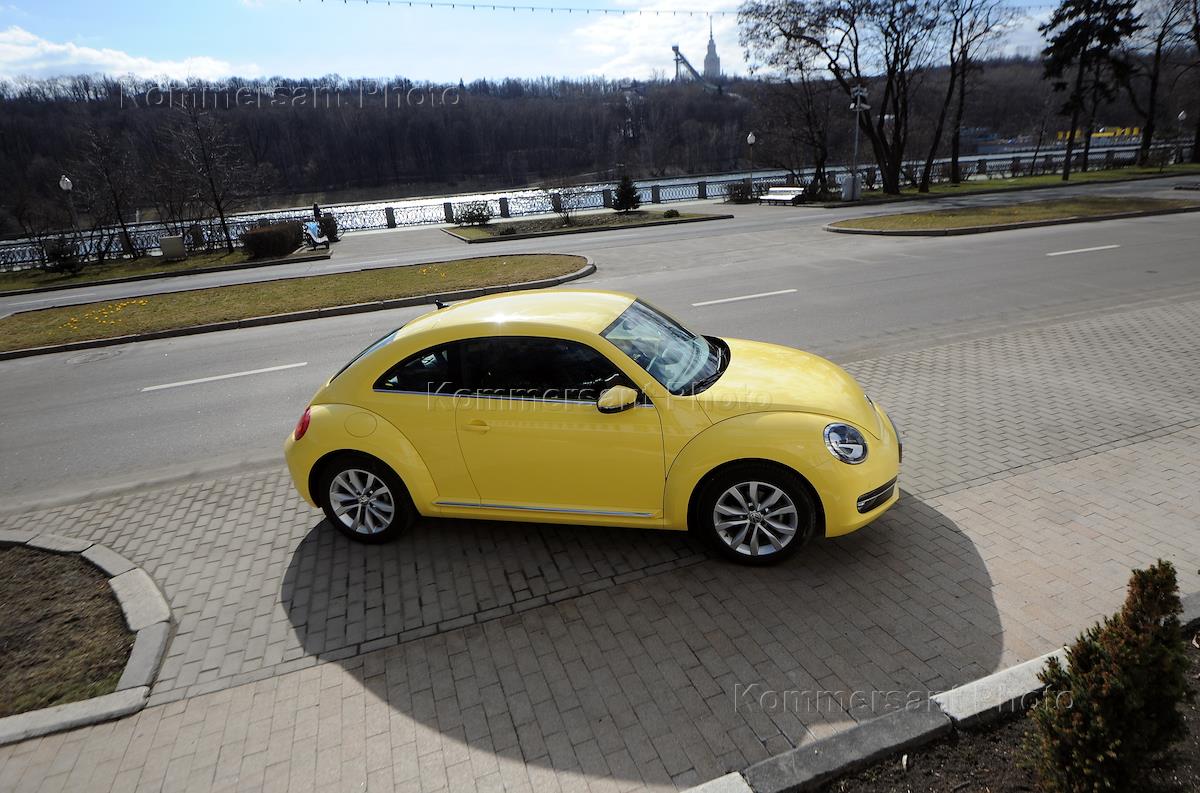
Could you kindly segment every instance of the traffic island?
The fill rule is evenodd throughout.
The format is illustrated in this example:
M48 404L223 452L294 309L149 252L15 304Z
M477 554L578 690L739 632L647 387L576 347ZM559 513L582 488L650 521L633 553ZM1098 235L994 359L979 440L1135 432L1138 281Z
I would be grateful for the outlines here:
M79 304L17 313L0 319L0 360L140 341L266 325L468 299L493 293L556 286L588 275L596 270L588 257L562 254L516 254L508 256L477 257L403 266L360 270L353 272L275 280L133 297L113 302Z
M0 668L0 745L124 716L144 708L171 635L171 612L165 598L147 572L105 546L61 535L10 531L0 532L0 601L6 605L0 616L0 641L5 649Z
M685 213L674 210L661 211L634 211L626 213L598 213L577 215L572 218L570 224L565 224L559 216L512 222L503 221L474 226L465 226L442 229L448 234L467 243L480 243L527 239L549 236L699 222L733 218L731 214Z
M865 206L913 201L925 201L968 196L978 196L1020 191L1039 191L1086 185L1099 185L1162 179L1200 174L1200 164L1181 163L1162 167L1130 166L1116 168L1073 172L1070 179L1065 182L1058 171L1034 175L967 178L958 183L942 182L932 184L926 193L910 187L897 194L892 195L875 192L859 201L845 202L839 200L801 205L825 208L841 208L852 205Z
M944 236L970 234L1096 221L1133 218L1200 211L1200 201L1135 197L1075 197L1075 198L958 208L920 212L877 215L833 222L825 226L826 230L837 233L891 236Z
M180 276L207 274L288 264L304 263L330 259L332 251L302 248L287 256L267 259L252 259L243 250L192 255L185 259L174 261L165 260L163 256L146 256L139 259L89 267L76 274L58 274L39 268L30 268L0 274L0 297L7 297L73 289L83 286L95 287Z

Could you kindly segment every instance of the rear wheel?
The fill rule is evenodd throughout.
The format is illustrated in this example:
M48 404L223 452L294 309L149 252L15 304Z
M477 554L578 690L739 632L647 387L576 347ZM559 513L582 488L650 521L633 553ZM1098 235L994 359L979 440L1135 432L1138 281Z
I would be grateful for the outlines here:
M406 489L398 476L385 465L373 458L360 455L344 455L336 458L324 466L317 483L318 492L327 520L346 535L358 541L372 543L383 542L393 539L410 526L416 514Z
M729 468L710 478L702 487L694 508L693 524L723 556L739 563L754 565L772 564L781 561L794 553L811 538L817 524L816 511L806 487L798 476L781 467L759 464L746 464Z

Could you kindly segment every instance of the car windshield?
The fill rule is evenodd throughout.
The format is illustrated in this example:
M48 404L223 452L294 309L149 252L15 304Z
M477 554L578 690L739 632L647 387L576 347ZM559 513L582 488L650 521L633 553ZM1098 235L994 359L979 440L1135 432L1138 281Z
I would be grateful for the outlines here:
M720 377L728 360L727 349L722 342L695 334L673 319L642 301L635 301L601 334L644 369L670 392L677 395L698 393L708 387Z

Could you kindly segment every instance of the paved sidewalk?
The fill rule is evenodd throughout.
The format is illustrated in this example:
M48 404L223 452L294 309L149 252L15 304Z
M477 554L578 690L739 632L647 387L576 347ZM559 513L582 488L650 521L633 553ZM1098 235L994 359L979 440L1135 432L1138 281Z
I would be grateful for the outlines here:
M918 693L945 689L1053 648L1119 603L1130 569L1163 557L1176 561L1185 591L1200 590L1200 506L1200 303L1187 303L1082 320L854 363L849 367L897 419L906 438L905 499L877 525L839 540L819 542L786 566L752 571L713 560L682 535L464 522L424 523L397 544L371 548L351 544L321 525L278 471L142 493L26 516L47 530L99 540L144 566L165 589L180 625L147 711L121 721L0 748L0 790L345 790L365 784L372 790L624 790L686 787L852 723L891 704L889 696L850 698L849 692Z

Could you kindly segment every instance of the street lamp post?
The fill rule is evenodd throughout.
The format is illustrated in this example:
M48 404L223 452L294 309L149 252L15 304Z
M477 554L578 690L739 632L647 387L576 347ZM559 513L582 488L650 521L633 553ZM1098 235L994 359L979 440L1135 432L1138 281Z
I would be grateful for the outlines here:
M754 173L754 145L756 141L756 137L754 133L750 132L746 139L747 144L749 148L750 162L750 170L749 179L750 197L752 201L754 197L754 187L753 183Z
M73 198L73 181L65 174L60 177L59 184L60 189L66 194L70 214L73 228L77 237L79 233L79 228L78 219Z
M849 109L854 113L854 137L850 177L850 188L848 194L844 189L843 194L843 200L858 200L860 196L859 181L857 167L859 140L860 114L869 110L870 106L866 103L867 89L863 86L856 86L851 89L852 102Z

